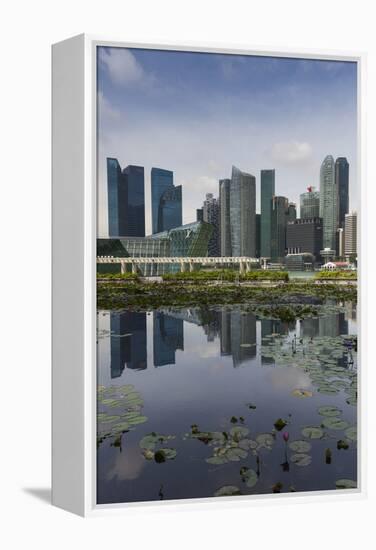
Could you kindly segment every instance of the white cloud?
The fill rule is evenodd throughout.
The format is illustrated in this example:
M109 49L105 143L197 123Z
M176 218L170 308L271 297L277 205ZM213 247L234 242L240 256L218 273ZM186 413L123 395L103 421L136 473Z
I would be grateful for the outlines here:
M120 111L113 107L106 97L104 96L102 92L98 92L97 100L98 104L98 111L99 119L102 124L110 122L118 119L121 115Z
M288 164L292 164L303 163L311 159L312 155L312 149L311 145L307 142L300 142L291 140L293 141L279 142L274 144L271 149L271 156L273 160L283 163Z
M102 48L100 51L100 62L105 65L112 81L116 84L127 86L139 82L146 77L146 75L141 65L137 61L134 56L129 50L121 48Z

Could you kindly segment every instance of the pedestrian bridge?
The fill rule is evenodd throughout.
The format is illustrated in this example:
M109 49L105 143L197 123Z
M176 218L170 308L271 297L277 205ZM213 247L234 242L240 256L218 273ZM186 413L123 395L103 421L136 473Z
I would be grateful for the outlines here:
M102 256L97 256L97 264L120 264L121 268L121 273L125 273L130 264L133 273L138 273L138 267L147 265L150 266L162 264L179 264L181 272L192 271L201 266L218 266L239 265L239 272L244 273L251 270L253 265L259 265L260 261L258 258L246 257L124 257Z

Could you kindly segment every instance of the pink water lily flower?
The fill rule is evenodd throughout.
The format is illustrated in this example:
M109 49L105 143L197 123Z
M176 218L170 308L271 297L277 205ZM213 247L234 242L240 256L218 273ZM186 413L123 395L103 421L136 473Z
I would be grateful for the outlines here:
M283 432L282 436L284 441L287 443L289 439L289 433L287 432Z

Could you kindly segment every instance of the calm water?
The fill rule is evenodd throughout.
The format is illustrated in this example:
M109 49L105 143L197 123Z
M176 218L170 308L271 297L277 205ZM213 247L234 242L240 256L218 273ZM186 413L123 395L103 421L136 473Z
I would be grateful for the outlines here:
M207 309L169 309L147 312L98 312L98 384L102 391L112 393L111 386L132 385L142 398L141 414L146 418L121 436L120 446L111 436L103 438L98 448L98 482L97 487L98 503L109 503L213 496L220 487L236 486L242 494L271 493L278 483L282 492L335 489L337 479L356 480L356 442L346 437L345 428L337 429L322 427L322 437L314 439L305 438L300 431L306 426L319 426L328 417L318 414L318 408L324 406L339 407L340 417L347 429L356 425L355 387L356 381L356 347L343 336L356 333L356 309L347 303L340 311L331 311L323 317L307 319L289 325L268 319L260 319L236 306ZM209 464L204 460L213 455L213 445L188 436L195 423L201 431L216 431L229 433L234 426L246 427L250 431L247 437L257 441L257 436L264 433L273 434L273 443L270 449L260 446L238 461L230 461L223 464ZM139 441L150 432L176 436L162 445L177 450L176 458L162 463L144 459ZM284 442L282 433L288 431L289 441L304 440L311 444L309 466L299 466L290 459L295 453ZM107 401L98 403L106 421L118 423L123 411ZM248 488L239 472L244 465L258 473L256 485ZM289 422L281 432L274 429L274 422L280 418ZM294 389L307 390L309 396L301 398L291 395ZM337 448L338 440L346 440L349 446L346 450ZM330 449L331 457L327 461L325 449Z

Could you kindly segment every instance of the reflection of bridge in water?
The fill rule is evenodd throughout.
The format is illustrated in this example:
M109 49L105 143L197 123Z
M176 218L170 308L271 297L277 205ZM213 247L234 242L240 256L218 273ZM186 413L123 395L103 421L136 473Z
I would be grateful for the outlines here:
M125 257L97 256L97 264L120 264L121 268L121 273L126 273L127 267L131 265L132 273L138 273L138 267L167 265L178 265L181 272L194 271L196 267L207 266L222 266L239 265L239 272L244 273L250 271L253 265L259 265L260 261L256 258L246 257Z

